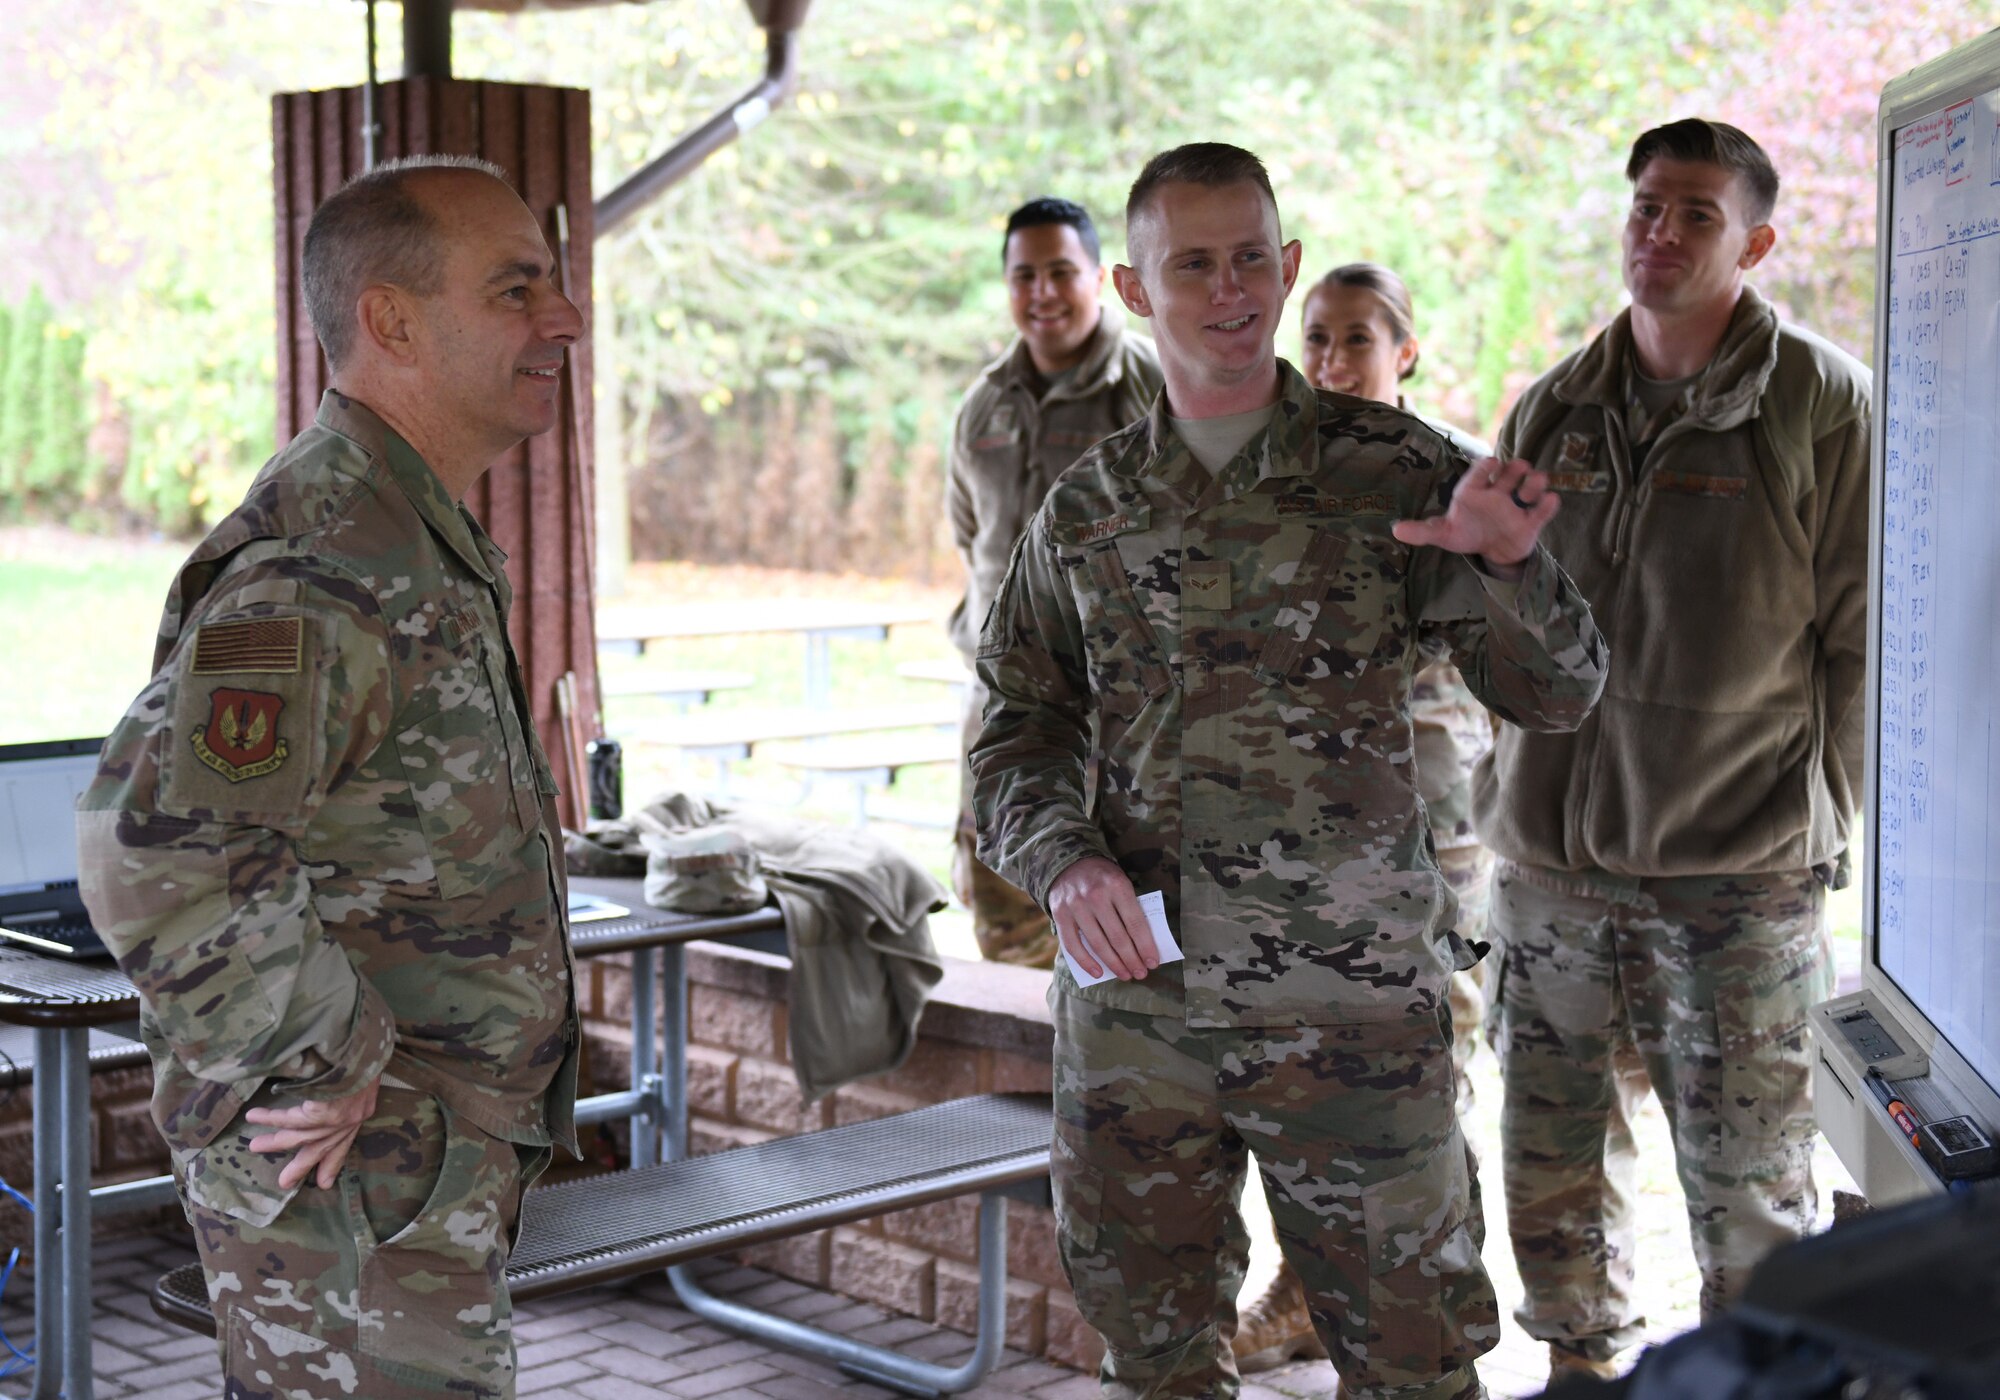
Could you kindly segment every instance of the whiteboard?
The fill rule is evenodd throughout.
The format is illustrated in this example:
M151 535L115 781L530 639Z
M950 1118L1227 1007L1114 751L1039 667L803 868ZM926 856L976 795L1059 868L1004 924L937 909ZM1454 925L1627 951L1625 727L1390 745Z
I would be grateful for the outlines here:
M1983 40L1973 47L1990 56L1981 91L1944 93L1899 112L1885 92L1878 333L1876 594L1873 792L1870 810L1873 958L1880 971L1987 1085L2000 1092L2000 704L2000 266L2000 49Z

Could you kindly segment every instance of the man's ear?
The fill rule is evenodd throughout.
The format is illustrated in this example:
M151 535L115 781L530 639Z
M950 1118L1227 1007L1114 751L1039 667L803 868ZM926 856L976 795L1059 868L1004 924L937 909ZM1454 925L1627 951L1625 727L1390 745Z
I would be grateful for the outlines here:
M1127 265L1119 264L1111 269L1112 280L1121 300L1131 313L1142 318L1149 318L1153 315L1144 286L1135 270Z
M1295 239L1283 246L1281 253L1281 261L1285 291L1288 297L1295 286L1302 260L1302 243Z
M414 363L416 357L414 317L405 292L400 288L385 284L376 284L365 289L356 301L357 327L360 337L395 364L406 367Z
M1109 280L1111 269L1101 264L1098 269L1097 290L1100 301Z
M1750 230L1745 251L1738 263L1739 268L1746 271L1754 267L1770 252L1776 241L1776 233L1774 227L1768 224L1762 224Z

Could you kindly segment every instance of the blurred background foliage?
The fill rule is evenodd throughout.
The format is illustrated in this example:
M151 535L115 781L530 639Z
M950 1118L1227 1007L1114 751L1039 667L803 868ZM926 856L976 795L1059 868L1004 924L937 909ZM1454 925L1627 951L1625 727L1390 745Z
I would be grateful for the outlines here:
M1976 8L1937 0L1368 0L1313 7L1005 0L817 0L802 36L803 78L796 101L596 249L600 470L627 502L638 555L931 575L952 570L939 525L943 444L959 394L1010 335L999 272L1000 228L1010 208L1042 192L1080 199L1098 215L1110 261L1122 254L1122 196L1146 156L1187 139L1229 139L1264 156L1309 277L1358 257L1394 265L1414 288L1424 349L1416 405L1488 433L1523 385L1616 313L1625 149L1641 128L1697 111L1742 125L1770 148L1785 178L1778 249L1756 280L1790 313L1866 358L1873 274L1874 108L1882 82L1981 30ZM361 81L362 8L350 0L11 0L0 70L0 484L6 516L188 534L226 510L273 447L270 94ZM721 0L659 0L580 11L458 15L457 74L591 89L597 188L608 188L748 86L762 70L763 40L741 6ZM381 72L400 71L398 7L379 6ZM1280 353L1297 354L1296 325L1280 333Z

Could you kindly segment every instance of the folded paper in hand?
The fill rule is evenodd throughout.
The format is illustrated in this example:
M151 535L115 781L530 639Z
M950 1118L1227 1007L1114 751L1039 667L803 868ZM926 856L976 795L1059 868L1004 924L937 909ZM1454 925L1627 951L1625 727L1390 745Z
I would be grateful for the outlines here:
M1163 895L1158 891L1149 891L1138 896L1138 903L1145 916L1161 963L1179 960L1184 956L1169 926L1164 910ZM1065 948L1064 954L1077 986L1088 986L1112 979L1114 974L1107 968L1096 976L1087 975ZM1103 963L1102 954L1092 947L1099 964Z

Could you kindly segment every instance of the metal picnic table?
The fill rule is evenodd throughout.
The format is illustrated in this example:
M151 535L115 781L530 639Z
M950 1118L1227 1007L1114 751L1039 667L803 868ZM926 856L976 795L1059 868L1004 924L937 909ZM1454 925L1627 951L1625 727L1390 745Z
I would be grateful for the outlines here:
M177 1198L170 1175L72 1192L64 1184L91 1180L91 1116L89 1098L92 1030L136 1037L140 998L129 979L107 962L71 962L22 949L0 948L0 1022L34 1029L34 1064L9 1070L10 1078L32 1077L33 1109L36 1373L33 1400L91 1400L91 1225L93 1212L169 1204ZM580 1126L621 1118L633 1119L632 1156L635 1167L685 1155L687 1138L685 945L695 940L726 939L784 953L784 917L774 904L737 917L684 915L645 906L641 880L571 878L571 887L627 907L627 916L572 925L571 946L580 957L628 951L632 954L632 1057L628 1089L579 1100L575 1119ZM656 1045L651 1032L659 993L664 993L664 1045Z
M805 702L811 706L825 705L832 698L830 643L837 639L886 640L889 627L938 621L935 610L928 605L819 598L776 598L748 601L611 606L601 610L596 621L599 651L642 654L650 644L664 641L797 632L805 637Z

